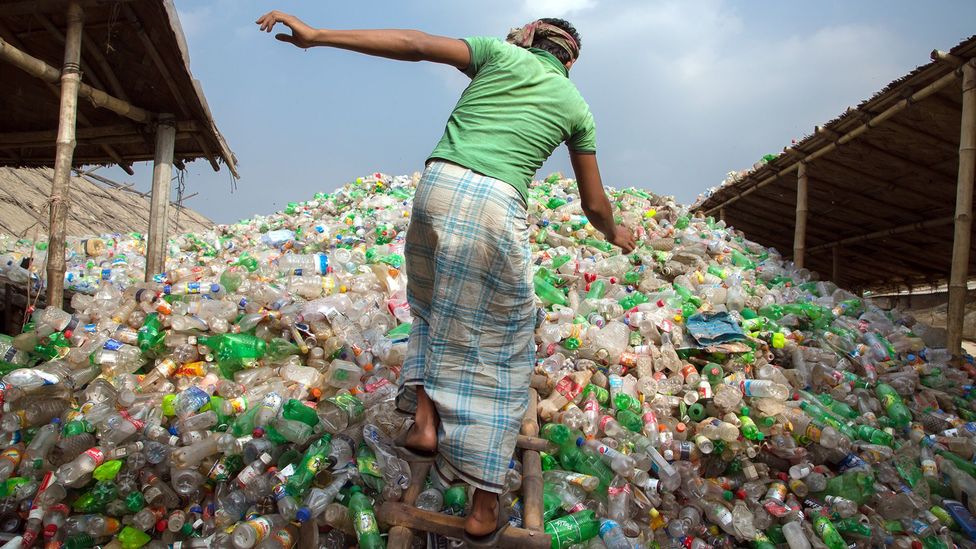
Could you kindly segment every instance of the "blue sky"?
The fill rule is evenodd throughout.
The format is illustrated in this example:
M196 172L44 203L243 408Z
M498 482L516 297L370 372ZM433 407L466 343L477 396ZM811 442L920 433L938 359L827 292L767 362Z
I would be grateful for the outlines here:
M541 16L565 17L576 25L582 37L581 58L570 75L590 105L597 122L599 162L607 185L643 187L690 203L701 191L720 182L728 171L740 169L801 137L928 59L932 48L947 49L974 32L976 1L923 2L899 0L793 2L648 0L388 0L352 3L327 1L175 0L189 45L192 74L201 81L218 125L239 158L241 178L232 193L229 172L214 173L204 160L187 164L187 193L201 193L186 203L219 223L269 213L370 172L411 173L421 169L467 79L453 68L425 63L403 63L321 48L304 51L259 32L252 21L272 8L294 13L313 26L340 28L414 28L446 36L505 35L509 28ZM101 172L147 190L152 166L143 163L132 178L114 167ZM571 172L565 147L559 148L539 173Z

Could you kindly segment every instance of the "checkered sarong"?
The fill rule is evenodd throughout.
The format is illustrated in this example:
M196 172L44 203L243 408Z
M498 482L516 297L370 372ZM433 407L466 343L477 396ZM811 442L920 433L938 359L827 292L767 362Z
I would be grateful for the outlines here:
M521 421L527 407L528 389L535 355L534 338L535 308L526 206L513 186L448 162L430 162L417 187L405 248L408 299L414 319L400 381L397 408L409 414L416 410L416 386L422 386L436 405L441 421L436 472L446 481L458 479L479 488L496 493L502 492Z

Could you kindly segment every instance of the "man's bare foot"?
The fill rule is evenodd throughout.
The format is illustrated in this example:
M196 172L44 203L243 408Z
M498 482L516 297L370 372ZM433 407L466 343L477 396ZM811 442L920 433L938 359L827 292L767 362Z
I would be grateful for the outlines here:
M499 501L497 494L485 491L480 489L476 489L473 496L472 501L471 511L466 518L464 527L465 531L469 536L476 537L481 537L486 536L494 532L498 525Z
M415 416L415 422L408 431L404 440L406 448L410 450L425 452L437 452L437 433L440 421L434 404L422 387L417 387L417 410Z

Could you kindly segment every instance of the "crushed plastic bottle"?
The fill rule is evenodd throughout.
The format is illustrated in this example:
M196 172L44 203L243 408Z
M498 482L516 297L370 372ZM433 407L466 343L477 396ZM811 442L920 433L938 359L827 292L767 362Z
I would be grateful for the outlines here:
M575 183L555 176L531 185L528 211L539 317L536 374L542 437L551 443L543 458L543 516L553 547L840 547L844 545L945 548L976 543L976 367L969 356L954 364L939 332L823 281L711 218L698 217L669 198L636 189L610 190L615 217L637 235L638 249L626 256L606 243L584 217ZM26 548L47 540L80 549L117 540L124 547L195 544L242 549L292 547L300 527L320 526L325 547L384 547L381 502L399 499L411 482L410 469L392 447L405 422L392 405L411 325L402 258L415 180L375 174L279 212L171 239L166 271L143 283L143 235L103 235L68 240L66 287L76 290L69 310L35 310L20 335L0 336L0 493L0 529ZM0 237L0 273L24 283L43 284L45 244ZM470 500L465 487L431 485L418 496L417 507L462 516ZM524 472L517 450L501 502L511 524L519 527L526 504L518 494ZM447 547L457 541L431 534L427 544Z

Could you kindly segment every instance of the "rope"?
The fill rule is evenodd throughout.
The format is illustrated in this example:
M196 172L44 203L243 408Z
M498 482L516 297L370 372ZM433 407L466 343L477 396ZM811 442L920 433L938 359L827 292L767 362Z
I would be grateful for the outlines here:
M182 202L186 187L185 179L186 173L185 169L178 169L176 178L177 184L177 204L175 220L174 221L177 231L182 232L179 223L180 215L183 208Z

